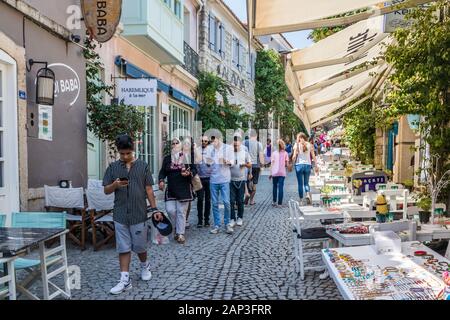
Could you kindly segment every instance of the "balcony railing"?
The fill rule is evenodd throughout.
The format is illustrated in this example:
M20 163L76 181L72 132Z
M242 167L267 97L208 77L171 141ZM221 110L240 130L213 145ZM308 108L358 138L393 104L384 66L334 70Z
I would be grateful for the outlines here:
M184 44L184 63L183 68L186 70L195 77L197 78L199 70L198 68L199 62L199 56L185 41Z

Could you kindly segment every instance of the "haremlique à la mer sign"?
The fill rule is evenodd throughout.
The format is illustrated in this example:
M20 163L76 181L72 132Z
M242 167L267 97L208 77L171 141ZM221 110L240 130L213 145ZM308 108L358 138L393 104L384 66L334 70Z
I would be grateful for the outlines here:
M122 0L106 0L102 1L98 0L81 0L81 5L86 26L88 31L93 38L102 43L111 39L115 33L121 17Z

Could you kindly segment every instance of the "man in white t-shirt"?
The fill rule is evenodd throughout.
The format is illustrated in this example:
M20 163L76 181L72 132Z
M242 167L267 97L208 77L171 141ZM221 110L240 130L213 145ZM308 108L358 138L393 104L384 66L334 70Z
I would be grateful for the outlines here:
M245 169L251 169L252 166L251 159L246 147L242 145L242 137L238 132L234 136L234 157L233 164L231 167L231 180L230 187L231 209L231 221L230 223L231 227L238 226L242 226L243 222L244 204L245 185L247 178L247 173ZM235 204L237 204L238 212L236 221L236 215Z
M230 225L230 190L231 172L230 170L234 156L232 147L223 143L222 137L218 135L217 137L211 137L212 144L208 148L206 158L206 163L211 164L210 188L211 194L211 201L213 212L214 222L214 226L211 230L211 234L216 234L220 231L221 223L221 218L219 208L219 194L222 199L224 207L224 222L227 233L232 233L233 229Z

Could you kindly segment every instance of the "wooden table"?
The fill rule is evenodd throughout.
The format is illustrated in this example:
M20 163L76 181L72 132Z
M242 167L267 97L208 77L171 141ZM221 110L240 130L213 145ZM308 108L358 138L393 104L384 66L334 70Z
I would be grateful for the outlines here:
M330 275L335 282L344 299L349 300L415 300L419 299L430 300L435 300L445 287L440 274L424 264L428 260L414 256L414 251L425 251L436 259L435 266L446 265L441 268L448 268L450 261L418 242L403 242L402 247L402 252L378 255L373 246L366 246L326 249L322 249L322 256ZM352 269L349 263L349 257L362 265L356 269ZM343 254L347 257L339 256Z

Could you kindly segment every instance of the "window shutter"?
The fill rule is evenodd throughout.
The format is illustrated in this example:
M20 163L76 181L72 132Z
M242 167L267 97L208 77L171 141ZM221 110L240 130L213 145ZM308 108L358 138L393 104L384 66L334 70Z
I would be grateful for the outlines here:
M215 31L214 24L215 18L211 15L209 15L209 45L210 49L215 50Z
M220 27L220 48L219 53L223 60L225 57L225 47L226 33L225 28L223 24L221 24Z
M239 70L242 72L246 71L245 70L245 50L244 46L242 46L239 42Z
M255 67L256 63L257 55L256 53L252 53L251 56L251 61L252 59L251 66L251 77L254 82L255 79L256 71Z
M232 40L232 64L237 65L237 56L236 45L236 41L237 39L233 37Z

